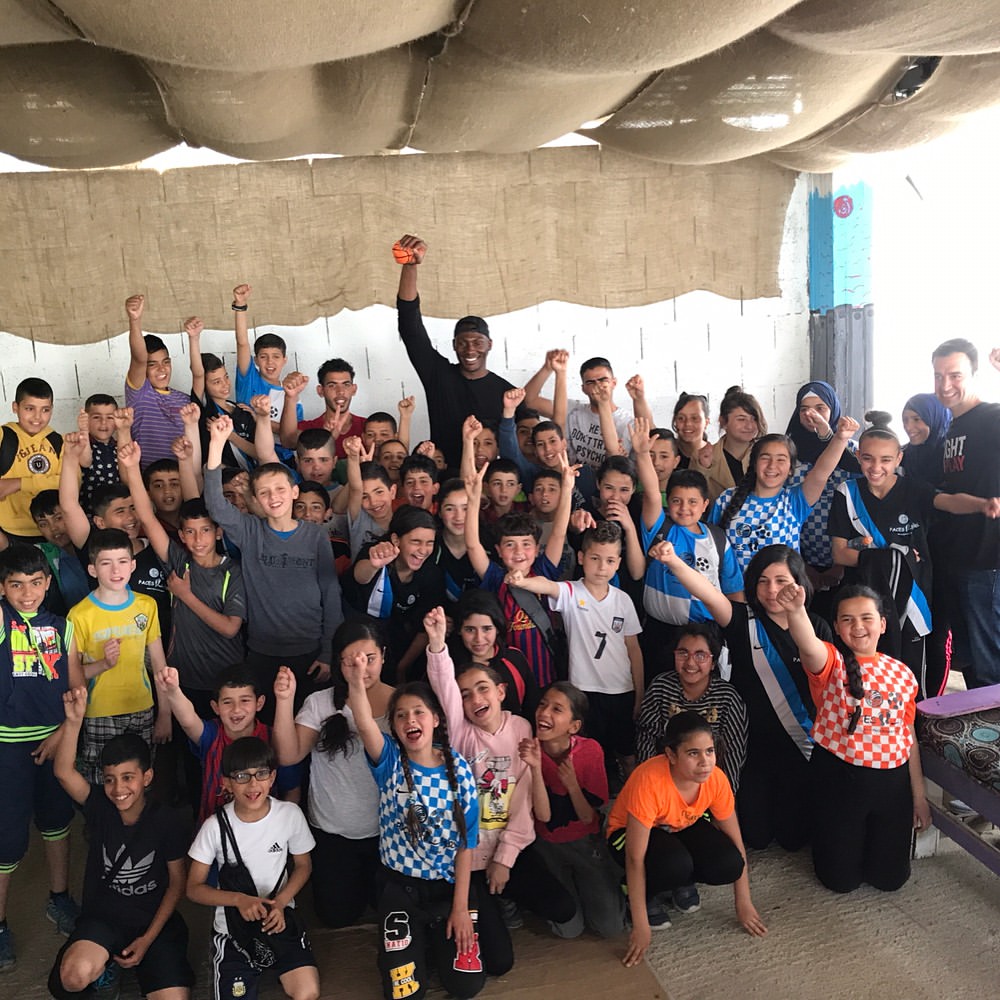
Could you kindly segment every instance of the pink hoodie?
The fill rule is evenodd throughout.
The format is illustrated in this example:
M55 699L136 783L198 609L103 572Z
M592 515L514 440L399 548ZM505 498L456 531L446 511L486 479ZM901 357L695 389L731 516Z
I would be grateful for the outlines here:
M518 751L520 740L532 736L530 724L524 719L504 710L500 729L491 734L469 722L464 713L461 693L455 677L454 664L447 650L436 653L427 651L428 679L444 710L449 730L451 745L463 755L471 766L476 780L480 811L478 847L473 851L472 870L485 870L492 860L511 868L522 850L536 838L531 805L531 771L520 758Z

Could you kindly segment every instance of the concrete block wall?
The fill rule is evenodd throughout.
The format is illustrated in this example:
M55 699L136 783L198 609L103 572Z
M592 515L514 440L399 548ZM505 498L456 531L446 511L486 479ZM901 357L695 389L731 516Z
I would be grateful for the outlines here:
M737 383L757 395L774 430L782 430L794 406L795 391L809 375L807 279L807 213L805 185L799 178L786 217L779 276L781 296L741 301L698 290L644 307L596 308L551 301L488 319L493 333L491 368L521 385L538 369L548 348L564 347L571 351L570 398L581 397L575 367L591 355L608 356L619 380L618 402L628 405L623 383L634 373L642 373L657 422L669 426L674 402L681 391L707 393L714 414L726 388ZM314 377L317 369L329 357L342 356L355 365L360 388L353 409L360 414L379 409L393 410L402 393L417 395L414 441L427 435L423 392L399 342L394 309L377 305L355 312L346 310L303 327L256 327L250 337L272 331L287 339L290 365ZM6 414L19 379L38 374L53 385L56 397L55 428L70 430L84 398L92 392L107 392L121 400L128 361L127 338L123 333L96 344L72 347L37 343L0 332L0 392ZM450 358L454 318L434 318L433 283L428 280L423 303L427 328L435 346ZM190 386L186 337L181 333L164 336L174 362L173 385L184 390ZM232 330L205 330L201 349L220 355L235 375L235 348ZM302 400L307 416L319 415L322 399L308 389ZM130 289L117 290L122 302Z

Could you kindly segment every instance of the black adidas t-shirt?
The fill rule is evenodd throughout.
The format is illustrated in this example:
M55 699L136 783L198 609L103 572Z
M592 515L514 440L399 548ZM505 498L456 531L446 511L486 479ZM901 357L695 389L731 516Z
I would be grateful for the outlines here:
M145 932L162 900L169 883L168 862L185 858L189 837L175 814L164 806L148 801L135 825L125 826L118 810L100 787L91 791L83 809L89 833L89 845L83 888L82 913L134 932L137 936ZM111 879L106 877L120 859L122 863Z

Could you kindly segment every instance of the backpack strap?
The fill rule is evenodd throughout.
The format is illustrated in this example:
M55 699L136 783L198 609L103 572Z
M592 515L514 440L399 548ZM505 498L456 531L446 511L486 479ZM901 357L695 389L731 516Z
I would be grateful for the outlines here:
M524 679L520 672L511 661L505 658L501 658L501 662L506 666L513 680L517 693L519 702L523 707L526 690L526 687Z
M539 597L533 593L523 588L514 586L508 586L508 590L515 601L538 629L547 645L551 650L555 632L553 624Z
M725 531L720 525L714 524L706 524L709 533L713 540L717 550L719 562L720 576L720 582L727 541Z

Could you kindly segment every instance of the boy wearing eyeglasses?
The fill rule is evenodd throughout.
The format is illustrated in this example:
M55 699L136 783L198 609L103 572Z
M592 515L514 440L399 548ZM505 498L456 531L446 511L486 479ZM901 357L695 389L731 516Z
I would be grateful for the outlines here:
M213 996L256 999L260 969L231 936L226 907L235 907L245 922L260 921L276 958L273 965L286 995L297 1000L310 1000L319 996L319 975L307 935L296 920L294 933L286 921L290 917L285 908L295 908L295 897L309 879L312 867L310 854L316 842L298 805L273 799L270 794L276 775L275 758L270 746L256 737L243 737L226 746L222 756L223 783L232 800L204 822L189 849L191 863L187 883L187 896L192 902L215 907L211 965L216 980ZM213 866L233 861L235 847L253 882L257 895L218 888L208 882ZM223 850L223 825L227 825L234 840Z
M587 695L588 704L585 731L617 759L618 767L626 776L635 765L634 725L643 697L643 660L638 638L642 630L633 603L626 593L610 583L622 562L622 530L616 522L606 520L583 532L578 559L583 575L582 579L572 582L557 582L541 576L526 576L519 570L508 572L505 583L548 597L551 610L560 613L569 642L569 681Z
M157 675L157 684L161 699L165 701L189 740L191 749L201 764L202 782L197 821L202 824L222 805L231 800L230 787L226 782L223 762L226 749L236 740L254 736L269 746L271 738L271 728L258 720L257 715L264 703L264 695L258 692L255 672L243 666L227 667L217 677L211 707L218 719L202 720L190 699L180 689L178 670L168 666ZM298 765L277 768L276 781L279 794L286 800L298 801L300 774Z

